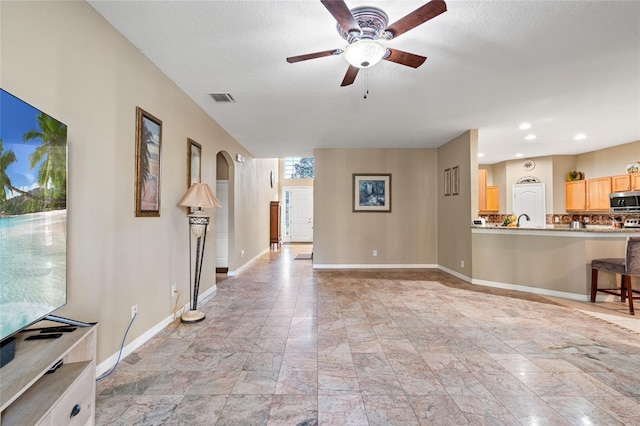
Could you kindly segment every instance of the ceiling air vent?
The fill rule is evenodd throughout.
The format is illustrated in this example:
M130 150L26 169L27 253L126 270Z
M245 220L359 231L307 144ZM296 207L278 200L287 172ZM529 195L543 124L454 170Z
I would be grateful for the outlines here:
M209 93L210 96L217 102L236 102L235 100L230 93Z

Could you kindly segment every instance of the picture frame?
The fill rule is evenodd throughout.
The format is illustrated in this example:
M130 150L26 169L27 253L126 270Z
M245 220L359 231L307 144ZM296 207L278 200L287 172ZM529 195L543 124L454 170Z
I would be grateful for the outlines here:
M162 121L139 107L136 107L136 149L135 200L135 217L160 217L161 170Z
M352 189L353 203L353 207L352 212L366 212L391 213L392 190L391 181L392 174L379 174L355 173L352 175L353 181Z
M459 166L456 166L452 168L451 181L452 181L451 185L451 189L452 195L459 195L460 191L460 179Z
M202 145L187 137L187 189L189 189L192 184L201 182ZM187 214L191 214L195 209L187 206Z
M444 170L444 195L446 196L450 196L451 194L451 168L448 168Z

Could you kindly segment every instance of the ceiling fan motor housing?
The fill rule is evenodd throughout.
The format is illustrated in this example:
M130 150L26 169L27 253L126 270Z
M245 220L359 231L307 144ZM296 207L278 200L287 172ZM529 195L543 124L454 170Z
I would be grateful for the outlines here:
M356 21L359 25L361 29L344 29L337 23L337 28L339 35L350 44L360 40L374 40L383 39L390 40L393 36L389 31L385 31L388 24L388 17L386 13L380 9L373 7L366 6L352 9L351 13Z

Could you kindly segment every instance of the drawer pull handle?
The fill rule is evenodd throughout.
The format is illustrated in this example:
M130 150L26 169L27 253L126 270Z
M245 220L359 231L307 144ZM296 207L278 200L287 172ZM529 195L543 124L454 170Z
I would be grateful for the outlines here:
M81 410L81 406L79 404L75 404L71 411L70 418L72 418L79 414Z

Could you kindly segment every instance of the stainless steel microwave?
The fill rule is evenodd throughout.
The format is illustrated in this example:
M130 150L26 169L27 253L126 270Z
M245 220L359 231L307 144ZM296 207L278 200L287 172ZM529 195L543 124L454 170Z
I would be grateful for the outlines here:
M633 191L631 192L617 192L609 194L610 204L610 213L640 213L640 191Z

